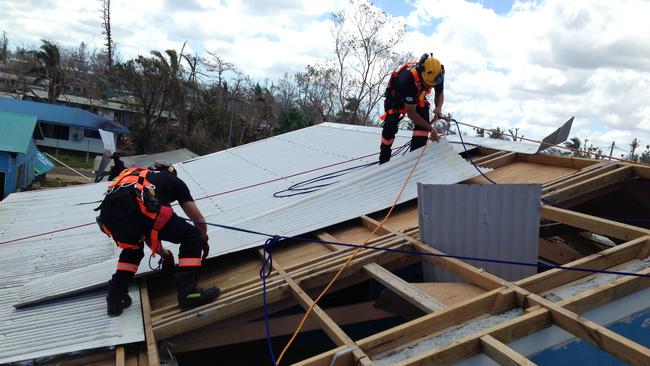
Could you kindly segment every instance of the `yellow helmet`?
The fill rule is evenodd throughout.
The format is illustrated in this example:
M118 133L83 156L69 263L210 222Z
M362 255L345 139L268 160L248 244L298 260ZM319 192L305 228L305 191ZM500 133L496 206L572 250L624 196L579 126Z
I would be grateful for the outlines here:
M444 78L444 69L439 60L433 57L431 54L427 53L423 54L418 63L418 67L421 74L422 80L426 85L430 87L434 86L443 82Z

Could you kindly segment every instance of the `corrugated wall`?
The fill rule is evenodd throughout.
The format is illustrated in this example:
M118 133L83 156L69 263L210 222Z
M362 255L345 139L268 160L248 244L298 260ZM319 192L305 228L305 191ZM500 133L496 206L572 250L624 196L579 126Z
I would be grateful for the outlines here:
M440 185L418 184L419 223L421 238L427 244L448 254L536 263L538 255L538 237L540 214L541 185L531 184L465 185ZM466 261L511 282L536 273L536 267L517 266L473 261ZM457 282L459 278L446 270L424 263L425 280L440 282Z

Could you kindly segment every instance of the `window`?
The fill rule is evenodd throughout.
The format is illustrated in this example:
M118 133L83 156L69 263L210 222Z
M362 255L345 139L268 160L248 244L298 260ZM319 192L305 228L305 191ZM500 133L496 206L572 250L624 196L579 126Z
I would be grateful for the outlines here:
M84 137L89 138L101 139L101 137L98 130L84 129Z
M41 123L41 125L44 137L57 139L62 140L69 140L69 126L64 126L45 123Z

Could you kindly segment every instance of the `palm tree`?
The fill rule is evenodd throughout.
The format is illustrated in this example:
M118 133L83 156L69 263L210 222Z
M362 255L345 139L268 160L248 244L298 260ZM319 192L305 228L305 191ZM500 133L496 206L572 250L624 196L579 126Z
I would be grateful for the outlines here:
M47 40L43 40L39 50L33 50L29 52L35 58L36 66L29 70L29 73L35 75L36 78L34 82L36 84L42 81L47 81L48 94L47 101L50 103L54 103L63 90L65 79L65 73L62 67L60 54L58 46Z

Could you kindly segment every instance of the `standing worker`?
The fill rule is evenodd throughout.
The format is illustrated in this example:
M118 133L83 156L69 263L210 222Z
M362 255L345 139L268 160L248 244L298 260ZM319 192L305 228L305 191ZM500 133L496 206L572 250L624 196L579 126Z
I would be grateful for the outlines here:
M109 172L108 180L109 182L115 179L122 171L126 169L125 166L124 162L120 159L120 156L118 152L114 152L112 156L112 157L114 164L111 168Z
M435 142L439 140L438 134L431 122L441 118L444 99L444 65L430 54L424 53L417 63L410 62L406 63L392 73L386 89L384 105L385 113L380 117L383 122L379 161L380 165L391 159L391 148L398 129L399 122L407 115L414 124L410 150L412 151L425 145L428 137ZM431 92L431 88L435 90L434 103L435 107L433 121L429 122L429 103L426 96Z
M144 256L144 243L148 245L153 253L161 255L163 259L163 268L167 270L175 270L173 254L162 247L161 240L180 244L178 269L175 275L179 307L184 311L213 301L221 294L218 287L203 289L197 286L197 275L203 259L207 257L209 250L207 230L204 218L195 203L186 184L177 176L176 171L170 163L156 162L153 168L130 168L121 172L114 181L110 183L105 198L97 209L101 212L97 220L103 232L112 237L121 249L117 269L108 284L107 313L112 316L120 315L132 302L128 294L128 286L137 272L141 260ZM177 200L184 213L194 222L194 226L175 214L169 205Z

